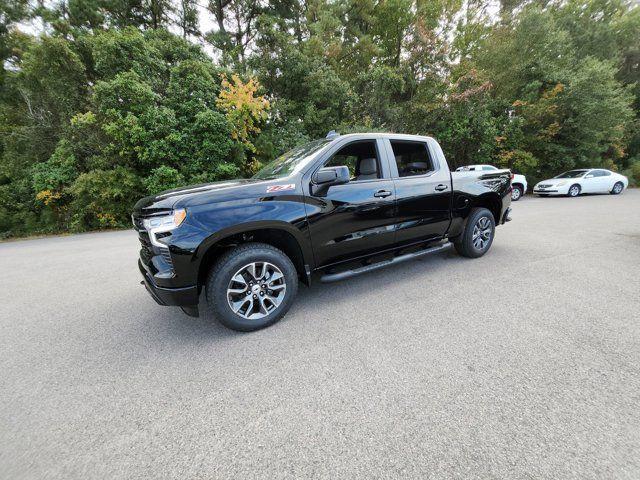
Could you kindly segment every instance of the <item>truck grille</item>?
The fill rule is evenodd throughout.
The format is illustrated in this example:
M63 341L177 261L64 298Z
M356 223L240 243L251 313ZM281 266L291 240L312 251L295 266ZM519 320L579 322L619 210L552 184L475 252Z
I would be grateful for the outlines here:
M136 217L132 215L132 222L134 227L136 231L143 231L144 229L143 221L142 218L138 217Z
M154 248L150 242L146 231L143 230L139 232L139 239L141 246L140 252L140 256L144 264L149 265L154 254ZM173 268L172 260L169 249L166 247L156 247L156 251L162 256L167 265L171 268Z
M169 266L173 267L172 262L171 256L168 248L162 248L161 247L160 252L162 256L165 260Z
M153 255L153 251L152 246L149 241L146 232L142 231L144 232L140 232L139 239L141 245L140 256L143 262L148 265L150 262Z
M141 216L133 214L132 219L133 225L138 234L138 238L140 243L140 248L139 255L142 262L150 272L154 275L159 272L165 275L174 273L174 268L169 248L165 246L156 246L152 244L149 234L146 229L144 223L144 219L149 217L149 215L143 215ZM168 233L157 233L156 236L157 239L172 235ZM156 261L152 262L155 256Z

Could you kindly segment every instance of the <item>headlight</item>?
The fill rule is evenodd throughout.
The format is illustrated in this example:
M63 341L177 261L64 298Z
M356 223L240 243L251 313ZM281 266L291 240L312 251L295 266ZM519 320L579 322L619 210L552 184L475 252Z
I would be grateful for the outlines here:
M167 246L159 241L156 236L159 233L164 233L175 229L182 224L186 217L186 209L177 209L179 210L174 210L172 214L168 215L147 218L143 220L143 224L149 235L150 240L153 245L163 247Z
M170 215L147 218L143 220L143 224L146 230L151 231L151 230L166 231L172 230L178 227L183 222L186 217L186 209L180 209L175 211Z
M558 183L554 186L560 187L558 186L562 186L568 183L567 182L567 181L562 181Z

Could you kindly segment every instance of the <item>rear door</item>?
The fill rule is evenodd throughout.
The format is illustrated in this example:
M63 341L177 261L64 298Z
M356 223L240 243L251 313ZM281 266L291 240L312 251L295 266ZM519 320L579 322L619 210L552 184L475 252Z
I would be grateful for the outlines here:
M322 267L378 251L393 245L395 237L395 190L387 159L383 154L384 145L381 139L359 139L341 143L335 148L310 172L304 175L309 192L306 202L308 223L317 267ZM351 181L347 184L331 186L326 192L316 193L311 178L319 168L329 166L348 166L351 173Z
M439 148L434 142L390 137L384 140L390 160L391 171L395 184L397 211L396 241L400 244L406 244L421 240L428 240L442 238L449 228L452 189L450 172Z

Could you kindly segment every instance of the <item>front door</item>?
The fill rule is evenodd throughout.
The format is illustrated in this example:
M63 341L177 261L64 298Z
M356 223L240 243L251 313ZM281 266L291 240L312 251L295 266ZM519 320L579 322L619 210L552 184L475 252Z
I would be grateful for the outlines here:
M593 192L602 193L608 193L612 189L611 180L611 173L605 170L595 170L591 172L594 176L592 180L593 180Z
M355 140L341 147L323 163L322 167L337 166L347 166L351 174L351 181L347 184L331 186L325 193L310 184L310 194L307 200L307 215L312 243L317 267L323 267L377 251L393 245L395 236L394 228L395 218L394 214L395 194L394 183L390 176L388 165L381 153L383 146L381 140Z
M581 193L594 193L598 191L598 186L599 178L593 173L596 171L591 171L584 175L581 181Z

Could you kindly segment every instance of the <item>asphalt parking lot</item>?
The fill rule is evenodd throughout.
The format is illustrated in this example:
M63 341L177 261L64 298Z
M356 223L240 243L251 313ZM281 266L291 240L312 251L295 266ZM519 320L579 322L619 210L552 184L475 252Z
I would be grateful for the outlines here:
M0 479L264 478L511 478L640 479L640 189L619 195L572 198L525 198L514 205L513 222L499 228L491 252L474 261L446 252L339 283L302 288L296 304L280 324L252 334L240 334L222 328L208 317L193 319L172 308L157 306L139 284L136 235L132 230L0 243L2 276L0 328Z

